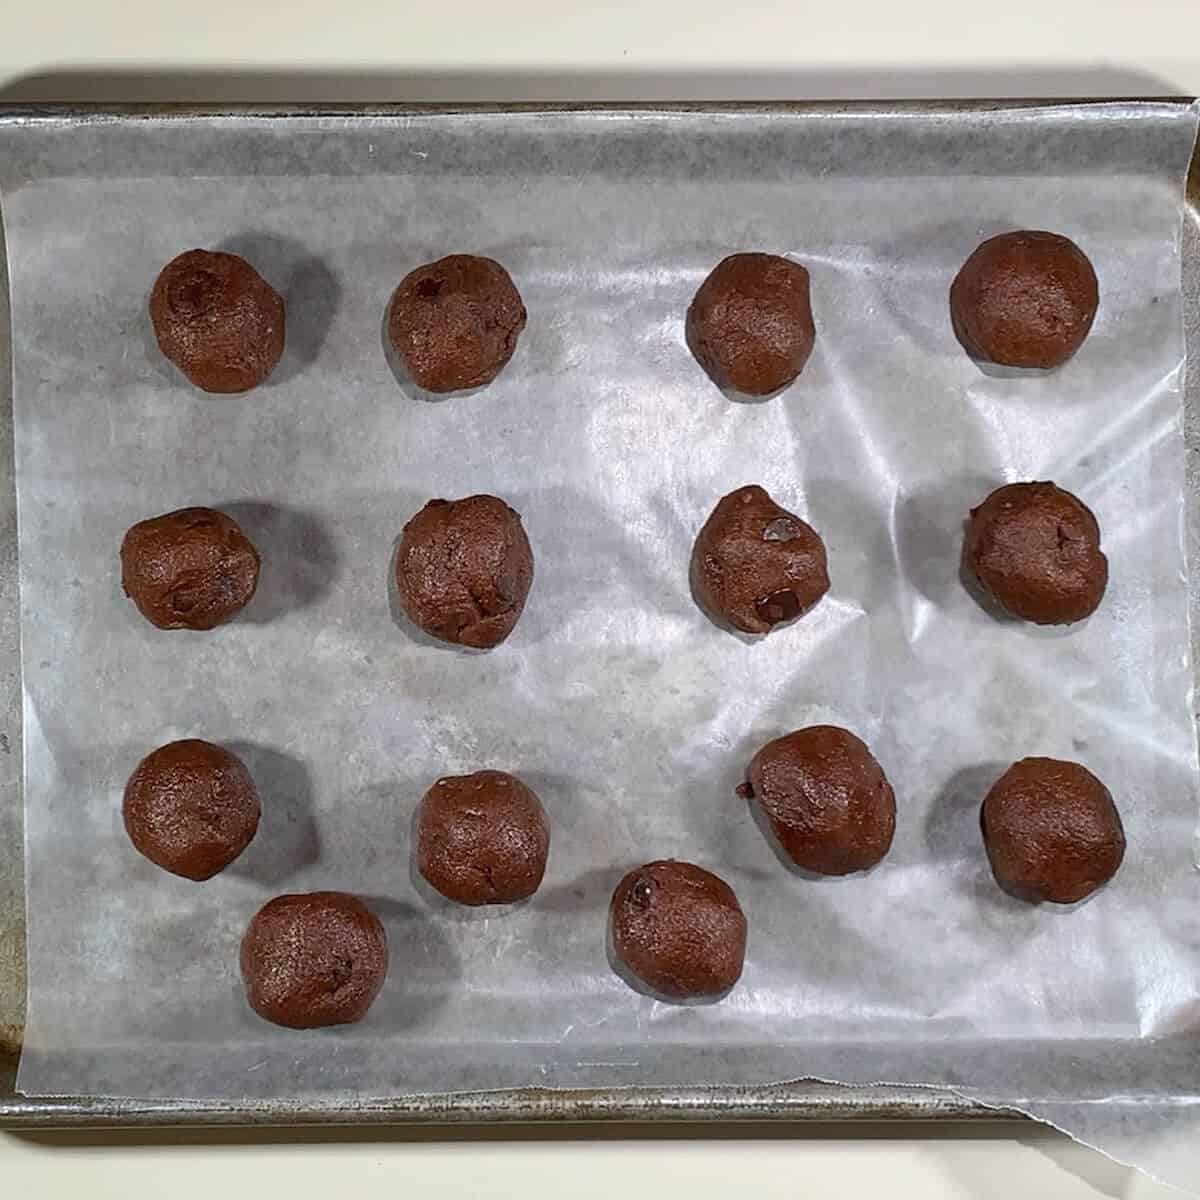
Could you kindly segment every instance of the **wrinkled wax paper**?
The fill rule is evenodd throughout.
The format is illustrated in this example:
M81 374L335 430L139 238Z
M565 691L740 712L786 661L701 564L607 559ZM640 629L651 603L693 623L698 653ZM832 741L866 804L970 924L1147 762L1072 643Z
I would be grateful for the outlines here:
M1181 203L1197 115L1185 105L1131 103L946 113L863 111L186 119L8 127L0 156L12 284L24 659L30 1010L19 1085L25 1092L249 1099L545 1086L759 1083L798 1077L949 1085L984 1102L1017 1106L1178 1182L1197 1182L1200 878L1192 862L1197 809L1183 526ZM899 829L886 862L865 877L806 879L779 863L735 788L764 740L817 721L845 724L867 739L896 788ZM434 645L392 618L386 579L395 536L427 498L497 493L522 513L538 564L527 610L509 641L486 655ZM250 916L273 893L334 887L363 893L386 921L393 959L386 988L365 1022L335 1031L285 1032L254 1017L239 987L237 945ZM969 508L999 483L1052 478L1096 510L1112 572L1103 607L1083 626L1049 631L994 619L959 581L961 527ZM1113 884L1072 910L1011 900L992 882L977 828L981 796L1010 761L1033 753L1079 759L1108 783L1124 817L1129 853ZM1020 226L1055 230L1075 239L1095 263L1103 299L1093 332L1073 362L1051 374L980 369L954 341L946 295L956 269L982 238ZM750 921L747 967L738 988L717 1005L669 1006L627 988L606 962L606 906L614 884L636 862L669 855L704 863L733 884ZM410 823L417 800L436 776L488 767L516 771L540 793L553 823L549 870L539 894L523 906L466 912L430 897L410 875ZM817 527L829 549L832 591L808 617L754 644L714 627L691 600L687 566L693 538L720 495L754 481ZM490 388L436 400L394 374L380 341L389 293L414 265L454 251L488 253L510 269L530 311L514 360ZM288 350L268 385L240 398L200 395L156 351L145 299L161 265L193 245L242 253L287 297ZM138 759L161 742L193 735L227 744L245 758L265 799L262 830L242 860L202 886L167 875L133 852L120 823L121 788ZM724 254L749 248L791 254L810 268L818 345L799 382L762 404L722 396L688 354L682 328L691 294ZM135 520L193 503L223 508L241 522L265 560L259 594L239 620L208 635L155 631L120 594L117 546Z

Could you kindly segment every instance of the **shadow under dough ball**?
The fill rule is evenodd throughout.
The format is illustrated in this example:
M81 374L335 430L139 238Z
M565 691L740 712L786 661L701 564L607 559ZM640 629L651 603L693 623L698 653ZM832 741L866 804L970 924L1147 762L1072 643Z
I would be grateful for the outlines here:
M692 559L692 583L697 598L709 614L748 634L765 634L779 624L795 619L810 610L830 588L826 552L822 539L805 521L777 505L763 488L753 485L740 488L721 499L703 526L695 542Z
M417 863L421 876L445 898L467 905L503 904L518 901L534 894L542 881L548 856L551 830L538 796L518 778L504 772L487 770L464 776L441 778L428 790L420 802L417 821Z
M396 558L395 575L399 598L406 615L422 630L440 640L476 648L491 648L505 640L518 622L531 586L534 570L532 551L518 514L500 499L485 494L454 501L432 499L404 527Z
M972 357L1002 365L1026 368L1054 368L1064 363L1077 351L1089 332L1099 304L1098 282L1092 264L1081 249L1064 236L1042 231L1016 231L994 237L982 243L968 258L954 280L950 292L951 317L957 338Z
M130 841L143 856L170 873L199 882L211 878L237 859L255 837L261 815L260 802L253 779L241 759L224 748L202 740L190 739L169 743L151 752L137 766L126 785L123 802L123 819Z
M964 563L985 591L1011 616L1042 625L1070 624L1093 614L1102 600L1108 580L1108 562L1100 547L1100 530L1093 512L1072 494L1047 481L1005 485L990 494L970 515L964 545Z
M716 875L688 862L666 860L649 863L629 872L616 887L609 909L613 950L627 969L651 989L667 998L682 999L717 995L730 989L742 974L747 936L747 921L732 888Z
M1121 819L1107 787L1080 763L1031 756L1012 765L991 788L982 805L981 824L985 846L996 881L1005 890L1020 899L1068 904L1080 901L1111 879L1122 863L1126 845Z
M738 790L758 803L782 849L797 866L823 875L842 875L869 869L879 863L889 851L895 831L896 809L894 792L878 762L863 741L842 727L813 725L768 742L754 757L749 767L749 783Z
M815 339L808 270L788 258L762 253L740 253L725 258L702 283L689 307L686 324L687 342L697 360L718 386L754 396L766 396L792 383L799 376L812 351Z
M246 392L265 381L279 361L285 345L285 308L283 300L246 260L232 254L194 249L178 256L161 271L152 290L148 308L160 351L197 387L209 393L225 394Z
M490 258L458 254L419 267L401 281L391 300L388 318L388 337L415 382L427 391L440 394L489 384L510 360L526 322L526 311L519 292L505 268Z
M306 894L282 895L268 902L253 918L241 943L240 966L248 1002L261 1017L278 1025L299 1029L354 1023L364 1017L383 986L388 968L387 935L378 917L357 897L342 892L325 891Z
M132 526L125 535L120 550L123 590L147 620L160 629L208 630L234 618L251 599L257 587L260 563L259 554L232 517L208 508L187 508L152 518Z

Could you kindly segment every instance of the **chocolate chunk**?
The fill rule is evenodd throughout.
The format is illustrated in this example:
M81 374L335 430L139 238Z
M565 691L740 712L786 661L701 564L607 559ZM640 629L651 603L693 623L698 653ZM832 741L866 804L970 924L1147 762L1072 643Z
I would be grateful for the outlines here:
M755 602L755 608L758 616L770 626L794 619L800 614L801 608L800 602L795 592L790 590L782 590L773 593L769 596Z

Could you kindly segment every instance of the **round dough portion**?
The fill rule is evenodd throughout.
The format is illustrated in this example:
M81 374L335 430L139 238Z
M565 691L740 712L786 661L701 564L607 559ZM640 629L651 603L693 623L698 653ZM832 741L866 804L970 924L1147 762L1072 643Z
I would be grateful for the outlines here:
M492 648L506 639L518 622L531 586L534 572L533 554L518 514L500 499L487 494L453 501L432 499L405 525L396 558L395 573L399 599L406 614L423 631L443 641L478 648Z
M123 820L130 840L140 853L166 871L198 882L211 878L237 859L254 838L260 819L260 802L252 777L240 758L222 747L196 738L167 743L142 759L126 784L123 803Z
M725 258L707 277L695 295L688 312L686 326L688 344L698 361L718 386L754 396L766 396L792 383L801 373L813 349L815 338L808 270L788 258L762 253L740 253Z
M1008 484L991 493L970 515L964 546L964 562L986 593L1013 617L1044 625L1068 624L1084 619L1094 612L1104 596L1108 579L1108 561L1100 547L1100 530L1093 512L1076 497L1048 481Z
M654 861L629 872L618 885L611 900L610 921L613 949L625 968L655 992L675 1000L719 995L735 985L743 969L747 935L747 921L734 892L720 877L696 865L673 860Z
M521 900L535 893L545 873L550 841L549 821L537 795L519 779L501 771L485 770L470 775L440 778L425 794L419 806L417 822L417 856L419 872L430 885L448 899L467 905L502 904Z
M260 564L258 552L233 519L217 510L196 507L179 510L139 522L126 532L120 551L123 590L147 620L160 629L209 630L235 617L251 599L257 587Z
M763 634L808 612L830 588L826 551L822 538L803 520L777 505L763 488L755 485L742 487L721 499L697 536L692 557L692 585L697 598L709 614L747 634Z
M841 875L869 869L878 864L889 851L895 831L896 809L894 792L883 771L864 742L848 730L833 726L815 726L795 731L768 743L754 756L749 769L749 791L761 809L784 851L797 866L823 875Z
M984 842L994 875L1000 887L1019 898L1034 902L1073 903L1085 898L1112 878L1123 861L1126 843L1121 818L1108 790L1098 778L1077 762L1030 756L1012 765L989 791L982 805L981 821Z
M240 965L247 998L253 1009L266 1020L285 1027L303 1029L358 1022L365 1016L385 982L388 966L386 931L377 916L357 897L333 890L303 894L282 895L268 902L253 918L241 942Z
M261 384L279 363L285 344L285 302L251 265L237 255L194 249L176 257L158 274L149 299L149 313L160 350L197 387L211 394L243 393Z
M503 266L490 258L458 253L417 268L402 280L391 299L388 320L388 337L415 382L425 390L440 394L490 384L511 358L526 322L526 310L515 284Z
M950 287L951 322L960 341L971 356L1005 366L1046 369L1062 365L1076 352L1090 331L1099 303L1098 281L1090 260L1072 240L1054 233L1028 230L1011 232L984 241L968 258Z

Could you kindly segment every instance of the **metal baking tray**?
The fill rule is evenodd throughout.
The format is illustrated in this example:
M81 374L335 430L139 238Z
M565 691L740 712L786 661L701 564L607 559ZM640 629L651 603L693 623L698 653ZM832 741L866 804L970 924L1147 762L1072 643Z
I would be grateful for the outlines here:
M21 1048L25 994L25 899L23 881L20 654L15 491L13 477L11 335L5 253L0 252L0 529L0 1127L22 1128L256 1125L262 1127L307 1125L535 1123L587 1122L975 1120L1018 1115L989 1108L948 1091L913 1087L849 1087L806 1081L760 1087L551 1090L540 1089L446 1094L402 1094L365 1103L280 1098L262 1102L241 1103L87 1097L30 1098L15 1092L16 1071ZM48 106L0 108L0 124L32 118L74 128L98 122L134 122L147 117L287 120L315 116L389 116L417 112L492 111L605 111L606 105L364 106L243 107L147 106ZM819 113L837 111L952 115L1040 102L1035 100L837 104L805 102L754 104L613 105L621 110ZM1200 151L1189 170L1183 237L1183 295L1188 359L1200 358ZM1185 432L1188 466L1187 539L1190 562L1200 547L1200 371L1188 370L1185 388ZM1196 613L1200 589L1195 573L1189 580L1190 605Z

